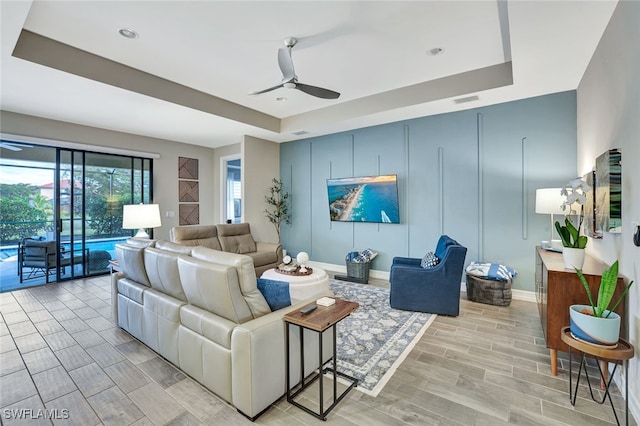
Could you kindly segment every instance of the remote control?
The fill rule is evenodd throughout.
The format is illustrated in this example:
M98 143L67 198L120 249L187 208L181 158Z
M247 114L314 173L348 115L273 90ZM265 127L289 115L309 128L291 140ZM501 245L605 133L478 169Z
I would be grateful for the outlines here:
M313 305L310 305L301 310L300 313L304 315L308 314L313 311L317 308L317 305L315 304L311 304Z

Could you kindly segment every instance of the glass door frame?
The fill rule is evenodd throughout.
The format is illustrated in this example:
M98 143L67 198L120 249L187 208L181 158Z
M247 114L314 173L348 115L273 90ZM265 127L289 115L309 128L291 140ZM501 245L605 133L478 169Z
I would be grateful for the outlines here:
M242 166L242 158L241 154L233 154L220 157L220 170L221 174L220 193L220 204L221 208L220 213L220 219L221 223L228 223L228 211L229 207L228 203L229 197L228 172L228 162L239 160L240 164L241 200L244 196L242 183L243 179ZM244 203L241 202L240 211L240 222L243 222L244 216ZM235 219L235 214L232 220Z

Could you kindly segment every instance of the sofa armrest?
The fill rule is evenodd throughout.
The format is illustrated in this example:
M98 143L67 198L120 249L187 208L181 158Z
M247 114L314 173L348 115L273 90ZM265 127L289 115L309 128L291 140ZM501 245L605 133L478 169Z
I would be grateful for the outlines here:
M285 314L301 307L304 304L296 304L239 325L233 330L231 339L232 379L232 402L234 406L249 418L253 418L259 414L273 402L282 396L285 391L285 324L283 318Z
M237 409L250 418L254 418L284 394L286 390L285 376L286 366L286 326L283 316L312 302L316 299L308 299L298 303L236 326L232 332L231 343L232 375L232 403ZM310 372L317 364L317 333L305 330L305 367ZM299 365L298 355L300 350L298 334L292 325L290 338L291 368L291 384L299 382ZM323 336L324 356L327 360L331 353L333 334L328 330Z
M278 259L281 260L282 258L282 245L278 243L260 242L256 242L256 251L261 252L274 252L278 255Z
M400 257L394 257L393 260L392 265L405 265L416 266L420 266L421 262L421 259L416 258Z
M118 325L118 308L117 304L118 290L117 284L119 279L124 278L125 274L122 272L118 272L116 273L112 273L110 278L111 280L111 294L112 312L113 322Z

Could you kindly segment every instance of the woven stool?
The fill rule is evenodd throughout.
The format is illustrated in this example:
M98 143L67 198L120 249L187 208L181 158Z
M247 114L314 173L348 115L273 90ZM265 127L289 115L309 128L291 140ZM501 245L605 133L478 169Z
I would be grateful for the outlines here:
M499 306L509 306L511 302L512 296L511 288L512 284L512 280L504 281L492 280L466 274L466 279L467 297L470 301Z

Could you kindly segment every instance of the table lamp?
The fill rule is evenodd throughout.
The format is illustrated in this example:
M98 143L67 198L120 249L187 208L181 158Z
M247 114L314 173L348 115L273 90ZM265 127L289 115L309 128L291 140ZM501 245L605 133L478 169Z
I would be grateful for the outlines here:
M159 206L158 204L132 204L132 205L123 205L123 229L139 229L135 237L138 238L150 238L149 234L145 231L145 228L152 228L161 226L161 220Z
M550 239L547 246L543 241L542 248L548 248L561 249L562 245L560 240L553 240L553 232L555 227L554 220L554 214L565 214L561 207L565 200L565 198L561 193L561 188L541 188L536 190L535 212L539 214L550 214Z

